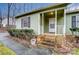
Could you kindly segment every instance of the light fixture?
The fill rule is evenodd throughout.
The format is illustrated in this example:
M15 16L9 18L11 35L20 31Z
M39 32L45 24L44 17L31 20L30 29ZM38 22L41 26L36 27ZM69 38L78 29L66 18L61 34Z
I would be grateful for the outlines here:
M51 15L53 15L53 12L50 12Z

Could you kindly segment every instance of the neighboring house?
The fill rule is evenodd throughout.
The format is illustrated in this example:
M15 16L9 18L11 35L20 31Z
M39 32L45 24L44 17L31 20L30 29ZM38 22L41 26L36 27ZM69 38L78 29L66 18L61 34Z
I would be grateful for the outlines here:
M75 27L79 27L79 11L76 7L79 7L79 5L77 6L76 5L74 6L72 2L72 4L68 3L61 3L59 4L55 4L51 6L44 8L43 8L36 10L26 13L19 15L18 15L14 18L16 18L16 29L33 29L37 35L45 33L51 33L57 35L71 35L72 34L70 30L70 28Z
M14 20L11 16L9 19L9 26L15 26L15 18ZM4 19L3 17L2 23L3 27L6 27L8 23L8 21L6 20L8 20L6 16Z

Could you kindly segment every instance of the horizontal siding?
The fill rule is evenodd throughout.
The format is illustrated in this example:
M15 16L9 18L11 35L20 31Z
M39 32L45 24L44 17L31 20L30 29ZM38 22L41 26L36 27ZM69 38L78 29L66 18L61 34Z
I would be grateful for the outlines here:
M30 19L30 28L29 29L33 29L36 34L40 34L40 14L38 12L37 14L29 15ZM29 28L25 27L21 28L21 21L22 17L17 19L16 20L16 29L27 29ZM26 17L26 16L25 15L25 17ZM27 17L28 17L28 16L27 15Z
M66 33L67 35L71 35L72 34L70 30L70 29L72 25L72 21L71 17L77 15L75 16L79 16L79 14L69 14L71 15L67 15L66 18Z
M64 18L62 17L60 18L58 18L57 21L57 34L63 34L64 24Z
M16 29L21 29L21 18L17 18L19 19L16 19Z
M39 14L34 14L30 16L31 18L31 27L35 32L36 34L40 34L40 14L38 13Z

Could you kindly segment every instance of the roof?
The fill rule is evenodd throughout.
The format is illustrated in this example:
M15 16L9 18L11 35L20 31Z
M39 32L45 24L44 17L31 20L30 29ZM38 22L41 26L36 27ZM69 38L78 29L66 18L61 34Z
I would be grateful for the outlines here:
M59 3L55 4L52 4L54 5L50 6L36 10L34 10L30 12L28 12L15 16L15 18L19 18L25 16L36 13L48 10L58 8L63 7L68 5L70 3Z
M79 13L79 9L75 9L77 10L67 11L67 14L74 14Z

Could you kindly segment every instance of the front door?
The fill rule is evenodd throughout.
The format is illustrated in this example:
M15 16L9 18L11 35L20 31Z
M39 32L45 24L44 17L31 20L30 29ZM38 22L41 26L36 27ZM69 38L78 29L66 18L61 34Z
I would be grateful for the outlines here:
M55 18L49 18L49 32L51 33L55 33Z

